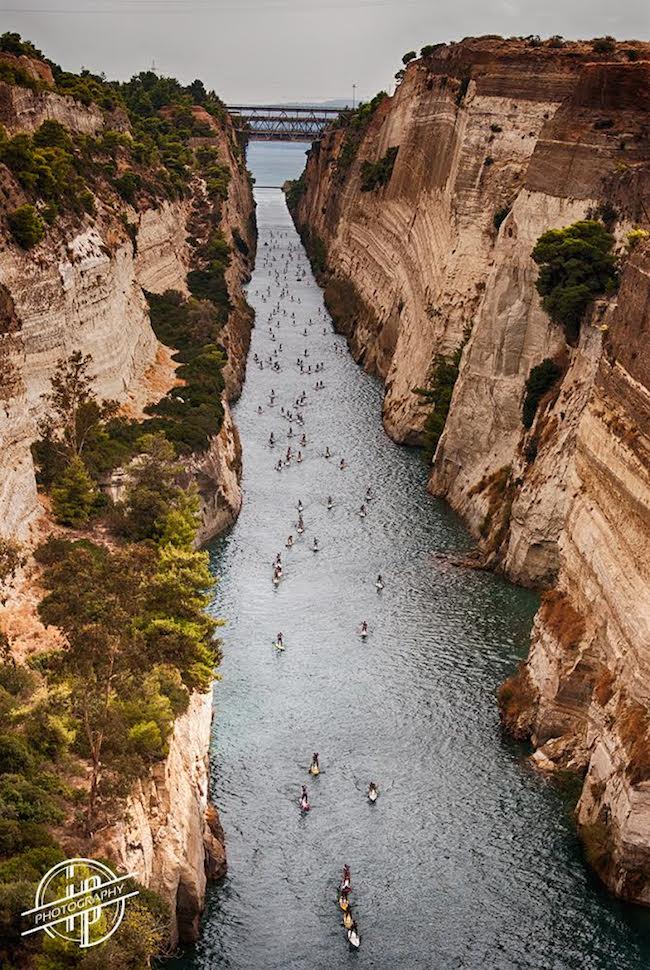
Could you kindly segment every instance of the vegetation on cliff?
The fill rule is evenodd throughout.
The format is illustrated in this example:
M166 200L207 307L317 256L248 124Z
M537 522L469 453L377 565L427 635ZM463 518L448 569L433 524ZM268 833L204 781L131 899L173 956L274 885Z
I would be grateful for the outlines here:
M36 206L42 222L40 232L26 231L20 227L21 216L13 214L12 227L17 242L26 249L38 242L48 224L53 225L60 214L94 213L96 197L116 196L130 205L141 208L186 195L191 179L197 172L206 178L208 197L223 200L227 194L229 173L210 145L195 150L193 140L215 136L212 119L225 120L225 107L213 91L208 91L198 79L185 87L173 78L161 77L151 71L142 72L124 83L109 81L84 69L79 75L63 71L17 34L5 34L0 37L0 52L37 59L51 70L56 92L71 96L86 105L95 104L104 111L104 128L96 135L68 131L56 121L46 120L33 135L21 133L9 138L0 127L0 161L10 171L27 198L26 205ZM19 86L47 88L45 81L36 81L17 64L0 62L0 81ZM232 149L241 156L233 135Z
M434 359L428 388L415 388L414 392L422 397L424 403L432 408L424 424L423 439L423 445L426 458L430 462L435 454L438 444L443 432L450 409L454 389L458 376L462 352L469 338L472 327L468 327L465 332L462 341L450 358L438 354Z
M614 238L599 221L586 220L577 222L562 229L547 230L538 240L532 252L532 257L541 268L536 285L542 299L542 305L551 318L562 326L570 343L577 341L581 321L587 308L594 297L614 292L617 284L617 263L613 252Z
M0 664L0 953L8 966L31 958L40 942L20 939L20 911L30 907L35 886L45 869L66 856L47 828L65 821L66 836L86 837L111 819L134 782L165 754L175 718L186 709L192 690L207 690L220 654L214 635L216 624L206 613L212 581L205 554L193 550L198 508L195 497L177 482L183 471L176 465L170 445L162 438L151 437L144 445L143 460L132 470L125 498L114 521L115 542L109 547L91 540L50 539L37 553L47 593L39 608L43 622L55 624L65 635L64 649L34 656L28 667L15 663L5 642ZM164 919L154 894L145 894L115 938L114 966L141 968L162 944ZM41 970L88 966L83 955L70 955L50 940L33 962Z
M94 390L92 357L76 351L58 362L33 450L40 486L49 493L55 519L76 531L51 538L35 553L45 594L38 608L42 622L60 629L62 647L17 663L7 636L0 636L0 962L8 967L27 966L36 970L94 970L97 958L48 939L20 938L20 911L32 906L36 882L52 864L76 852L96 831L118 818L137 778L147 778L153 765L166 757L176 718L186 710L193 691L207 691L221 656L215 621L206 612L213 584L206 554L194 549L200 506L187 469L177 458L205 450L222 425L225 353L220 334L232 308L225 276L232 254L219 226L232 175L214 144L193 141L216 135L208 117L223 117L223 104L197 80L187 87L147 71L122 85L85 72L73 76L50 64L56 90L103 109L105 126L97 137L71 132L55 121L44 122L32 135L0 135L0 165L27 202L8 216L15 240L26 249L38 243L55 222L88 220L101 205L120 212L135 249L137 239L124 203L139 209L192 192L196 207L190 227L194 269L187 275L191 297L172 291L147 295L152 325L159 338L175 349L179 382L138 421L119 415L116 402L100 400ZM138 970L149 965L152 954L164 950L169 915L156 895L142 889L119 930L102 949L102 967ZM4 543L0 549L0 586L21 566L20 551ZM41 58L40 53L16 34L0 38L0 53ZM107 476L118 466L125 468L115 502L105 492ZM0 81L22 84L22 73L14 67L0 74ZM247 256L247 242L238 235L236 245Z
M389 148L382 158L375 162L364 161L361 170L361 180L360 187L362 192L370 192L388 184L392 175L394 166L399 150L399 146Z
M525 393L522 408L522 422L525 428L531 428L534 421L539 403L544 396L558 380L562 373L562 369L556 361L546 357L540 364L533 367L528 376L525 387Z
M344 181L356 155L368 125L381 102L388 96L385 91L381 91L368 102L361 103L356 110L349 112L342 112L337 121L337 125L345 128L345 136L340 151L336 160L335 171L335 180L340 184Z

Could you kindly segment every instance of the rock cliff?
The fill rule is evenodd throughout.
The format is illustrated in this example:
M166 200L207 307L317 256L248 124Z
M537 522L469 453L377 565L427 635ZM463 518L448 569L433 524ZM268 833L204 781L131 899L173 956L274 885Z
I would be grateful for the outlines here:
M650 658L650 635L644 550L650 539L646 416L648 412L648 243L631 250L625 239L634 227L648 228L650 47L633 41L601 55L584 43L532 46L525 41L482 38L437 47L410 65L394 96L378 101L353 132L343 124L313 146L302 181L293 190L293 214L323 279L331 309L358 360L385 380L384 424L396 441L421 442L431 408L427 396L414 391L432 386L437 359L460 360L450 407L433 462L430 489L459 511L478 540L478 563L500 569L517 582L548 589L535 622L529 662L502 693L503 716L519 736L533 736L538 763L587 771L577 815L590 861L612 889L624 897L650 903L650 805L647 794L648 699L645 670ZM623 260L619 294L595 301L572 344L543 311L535 286L538 270L530 255L541 233L586 218L602 219L613 228ZM542 399L530 430L522 422L522 403L531 369L551 358L562 375ZM380 171L392 149L399 149L384 184L368 187L368 173Z
M139 402L139 409L166 391L150 381L160 346L152 330L144 290L161 293L170 288L187 294L186 276L190 266L189 223L204 202L204 190L198 178L191 198L139 210L124 204L117 209L114 199L96 199L96 214L84 220L61 220L39 245L25 252L4 234L0 240L0 363L2 367L3 414L0 418L1 467L0 510L4 532L26 540L40 513L30 446L43 413L43 400L58 360L77 349L93 358L94 388L99 398ZM229 358L226 372L227 396L235 398L241 387L253 316L242 293L255 243L253 199L247 175L234 156L227 126L210 119L216 133L208 141L218 149L232 176L222 214L224 234L234 253L226 275L232 308L222 338ZM36 92L0 82L3 123L18 130L30 130L46 118L54 118L76 133L95 132L105 116L95 105L86 106L50 91ZM23 202L15 183L5 176L0 187L6 209ZM205 521L204 534L208 538L225 525L221 515L218 524ZM233 244L233 232L243 243L246 253ZM56 107L62 99L67 107L64 115ZM214 455L205 466L214 473ZM229 505L235 511L239 501L235 496ZM220 450L218 438L210 451Z
M134 873L143 885L152 887L168 901L175 916L171 944L192 942L197 938L200 914L203 908L207 879L223 876L226 870L224 843L217 810L209 803L209 771L208 754L212 713L212 695L195 693L186 712L177 719L171 739L167 758L153 769L149 778L139 782L126 804L123 821L95 837L92 848L93 855L107 856L126 871Z
M58 362L75 350L92 356L93 388L99 398L117 400L129 415L141 416L143 407L161 398L175 381L173 361L154 335L144 292L188 291L186 279L205 220L214 228L214 210L207 206L205 181L197 174L183 198L147 206L129 204L110 194L95 197L93 215L60 216L41 242L26 251L14 242L2 223L0 251L0 534L30 543L44 536L31 447L44 411L44 397ZM188 711L176 720L167 755L133 791L122 819L96 837L92 850L107 855L165 898L173 915L172 942L196 939L207 876L221 876L226 869L223 837L216 809L209 804L208 754L212 708L211 694L193 693ZM244 298L242 285L248 277L255 246L254 204L249 180L227 116L220 121L202 111L201 121L212 130L205 143L218 151L220 165L228 171L227 194L220 207L219 228L232 251L226 277L230 310L221 337L228 356L225 397L233 400L241 389L253 315ZM37 90L0 81L0 121L9 134L34 131L46 120L56 120L71 132L88 136L129 127L126 119L52 90L49 67L25 57L16 59L42 82ZM203 519L198 541L205 542L232 523L240 508L241 455L238 435L225 400L225 421L205 452L188 460L188 471L198 482ZM0 164L0 195L5 213L26 201L15 178Z

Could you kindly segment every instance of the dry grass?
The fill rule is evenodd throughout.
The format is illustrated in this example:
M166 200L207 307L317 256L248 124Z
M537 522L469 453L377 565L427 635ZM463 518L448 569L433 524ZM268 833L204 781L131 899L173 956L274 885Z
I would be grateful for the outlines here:
M596 701L604 708L611 699L615 690L616 679L613 673L609 670L604 668L595 683L594 688L593 695Z
M567 650L576 650L585 634L586 626L584 617L575 609L567 593L557 590L551 590L543 594L539 617L544 626L555 638L562 647Z
M522 661L515 673L505 680L498 690L498 701L502 723L514 737L523 740L529 737L531 732L530 716L537 699L537 694L531 682L527 667Z
M629 780L634 786L650 779L650 740L648 736L648 732L650 725L650 713L646 707L636 701L622 701L619 705L617 727L618 733L628 758L627 772Z

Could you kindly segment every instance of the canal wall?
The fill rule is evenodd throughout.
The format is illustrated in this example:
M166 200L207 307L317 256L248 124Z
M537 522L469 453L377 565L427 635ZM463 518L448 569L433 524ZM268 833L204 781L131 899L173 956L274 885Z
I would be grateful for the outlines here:
M519 736L532 738L536 763L548 770L567 767L586 776L577 816L589 860L613 892L650 904L650 822L648 744L650 621L645 550L650 540L647 419L650 243L642 240L633 250L627 240L631 229L650 229L646 202L650 178L650 147L647 130L650 46L633 42L599 54L590 44L468 39L458 44L439 45L409 65L393 97L378 98L350 124L334 129L312 148L304 177L289 188L288 199L339 329L347 335L355 359L385 380L384 425L395 441L423 443L429 430L440 359L448 365L450 407L434 455L429 487L462 515L478 542L473 564L498 569L517 582L547 590L534 625L529 661L501 692L504 720ZM603 218L614 232L622 263L619 293L596 301L582 325L579 340L570 342L541 308L531 252L541 233L586 218ZM550 358L561 374L542 399L530 429L522 421L522 406L531 369Z
M160 400L178 382L170 351L154 336L144 291L159 294L171 289L188 295L187 273L196 266L194 254L217 226L230 249L230 259L225 273L230 311L219 338L226 354L223 426L205 452L187 460L188 477L197 483L203 516L196 542L202 544L233 523L241 505L241 455L238 435L228 405L241 390L254 315L242 293L254 260L256 236L252 189L229 117L219 119L196 107L194 117L212 131L203 141L216 150L228 188L215 207L204 178L197 173L181 198L147 204L126 202L107 186L93 198L93 214L62 214L40 243L25 251L14 241L3 219L0 243L0 362L2 368L0 422L0 536L20 542L26 554L53 529L47 506L37 491L31 447L47 408L44 400L59 361L76 351L92 357L93 389L98 398L116 400L125 416L141 418L147 405ZM194 693L187 711L176 720L166 756L138 782L113 823L82 845L74 828L59 833L62 843L73 852L106 856L163 897L171 912L171 944L196 939L207 878L225 872L223 837L216 808L209 804L208 753L213 695ZM128 119L54 91L51 70L45 63L21 56L20 69L40 79L34 89L0 81L0 120L10 134L32 133L45 120L56 120L72 135L129 134ZM2 590L0 621L18 655L50 647L54 634L42 626L35 613L39 590L34 588L34 566L28 556L26 566L18 571L14 589ZM6 166L0 164L0 188L5 209L11 211L27 201L21 187Z

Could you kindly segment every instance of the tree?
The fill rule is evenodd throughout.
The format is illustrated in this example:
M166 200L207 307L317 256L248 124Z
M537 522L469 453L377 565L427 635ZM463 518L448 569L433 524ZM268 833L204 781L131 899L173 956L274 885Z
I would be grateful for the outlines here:
M90 782L86 806L86 833L91 834L96 816L97 800L101 793L103 745L110 726L109 714L117 696L128 684L130 679L143 677L143 665L139 647L141 641L134 628L134 618L142 607L148 578L153 568L153 552L135 546L114 552L91 543L62 543L58 555L45 571L44 582L49 591L38 608L44 622L58 626L65 633L67 645L63 655L55 660L52 675L61 678L69 690L71 711L79 725L82 753L89 758L91 765Z
M21 544L17 540L0 536L0 586L11 581L18 570L25 564L26 560ZM0 603L4 602L0 596Z
M23 249L27 250L38 244L43 238L45 234L45 224L33 205L25 204L9 214L8 219L10 229L15 240Z
M434 53L435 49L436 49L435 45L424 45L421 50L420 53L422 57L427 57Z
M195 79L188 87L187 89L194 103L201 105L205 104L208 96L203 82L199 79Z
M542 305L553 321L563 325L568 342L576 342L581 320L591 300L597 295L613 292L617 283L617 263L613 252L614 238L599 221L584 220L561 229L548 230L539 238L532 252L532 258L541 268L535 285L542 299Z
M51 391L42 397L48 411L38 427L41 438L33 446L34 455L40 470L40 480L47 489L55 478L63 474L74 456L81 456L89 436L98 429L101 423L116 413L118 404L112 401L99 402L92 388L92 379L88 372L92 362L92 356L76 351L67 358L59 359L51 384Z
M152 539L157 541L169 536L175 530L184 528L174 516L177 512L182 519L186 514L194 526L192 538L196 530L196 511L192 498L179 482L185 471L176 460L174 448L164 435L143 435L140 444L141 453L129 468L129 478L122 510L122 532L131 539L138 541Z
M52 509L57 520L64 525L75 527L83 524L88 521L95 499L95 490L91 479L79 455L74 455L65 470L55 482L52 492Z
M405 66L411 61L417 57L417 52L413 50L404 54L402 58L402 62Z

